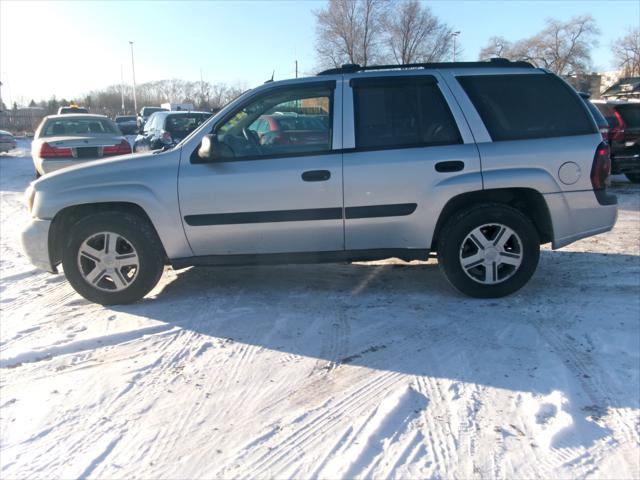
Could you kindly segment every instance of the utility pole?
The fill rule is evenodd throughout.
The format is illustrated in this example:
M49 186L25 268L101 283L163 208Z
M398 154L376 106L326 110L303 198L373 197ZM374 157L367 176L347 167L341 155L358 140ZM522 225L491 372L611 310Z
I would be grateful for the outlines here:
M298 78L298 62L299 61L295 60L295 78Z
M126 114L125 110L124 93L124 87L123 70L123 66L121 63L121 107L123 116L125 114Z
M455 31L450 34L453 38L453 62L457 61L456 60L456 40L459 35L460 35L460 31Z
M137 116L138 111L137 106L136 90L135 71L134 60L133 45L133 41L129 41L129 42L131 49L132 72L133 78L133 89L134 111Z

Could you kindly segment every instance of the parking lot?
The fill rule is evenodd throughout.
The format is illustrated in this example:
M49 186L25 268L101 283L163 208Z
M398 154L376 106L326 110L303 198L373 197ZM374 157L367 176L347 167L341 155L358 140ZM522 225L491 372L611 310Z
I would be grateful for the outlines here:
M28 215L21 195L34 176L27 140L19 140L19 150L0 156L0 339L1 473L3 478L199 478L368 477L613 478L640 477L640 187L617 175L612 189L619 199L619 220L614 230L553 252L546 245L537 272L527 286L513 296L496 300L472 300L451 290L434 261L406 263L394 260L357 264L167 270L157 288L140 303L106 308L87 302L72 290L63 276L36 271L22 254L17 236Z

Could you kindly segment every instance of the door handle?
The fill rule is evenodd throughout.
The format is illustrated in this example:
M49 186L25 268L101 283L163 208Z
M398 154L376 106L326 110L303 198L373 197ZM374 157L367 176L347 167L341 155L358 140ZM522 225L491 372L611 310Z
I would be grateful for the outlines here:
M326 181L330 179L331 175L330 171L326 170L314 170L310 171L302 172L302 180L308 182Z
M464 162L460 161L442 161L444 162L439 162L435 164L435 170L438 172L453 172L460 171L464 169Z

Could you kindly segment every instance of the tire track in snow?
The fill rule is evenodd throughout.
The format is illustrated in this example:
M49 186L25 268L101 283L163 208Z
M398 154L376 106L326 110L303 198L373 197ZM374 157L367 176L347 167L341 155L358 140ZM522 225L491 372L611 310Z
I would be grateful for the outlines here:
M274 447L268 447L263 444L262 449L267 448L267 452L261 453L253 441L249 443L250 448L244 447L235 462L240 463L248 476L265 474L277 475L286 470L296 459L291 451L312 451L316 448L320 448L327 433L339 427L344 416L356 416L364 409L378 401L388 390L403 381L403 375L395 372L383 372L371 378L366 378L364 383L356 386L340 400L334 403L331 399L328 404L318 407L318 414L313 410L299 419L298 424L294 423L288 428L280 430L277 435L270 438L268 443L275 443ZM217 473L226 477L226 468Z

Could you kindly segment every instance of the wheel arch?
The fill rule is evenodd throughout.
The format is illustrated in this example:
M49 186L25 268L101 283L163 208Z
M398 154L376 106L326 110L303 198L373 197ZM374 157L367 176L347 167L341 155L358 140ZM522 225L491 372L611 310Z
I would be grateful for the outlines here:
M431 244L431 251L436 251L440 233L446 221L457 212L478 204L487 202L504 204L515 208L531 219L540 237L541 244L553 241L553 228L549 210L542 194L535 189L527 188L501 188L483 190L463 193L451 198L445 205L438 218Z
M94 214L102 212L117 212L133 214L138 216L147 222L160 240L160 244L162 245L161 239L150 217L144 209L138 204L131 202L99 202L74 205L66 207L57 212L52 221L49 231L48 245L51 264L55 266L61 262L62 256L63 242L66 237L66 234L75 223L82 219ZM163 246L164 258L165 263L168 264L168 258Z

